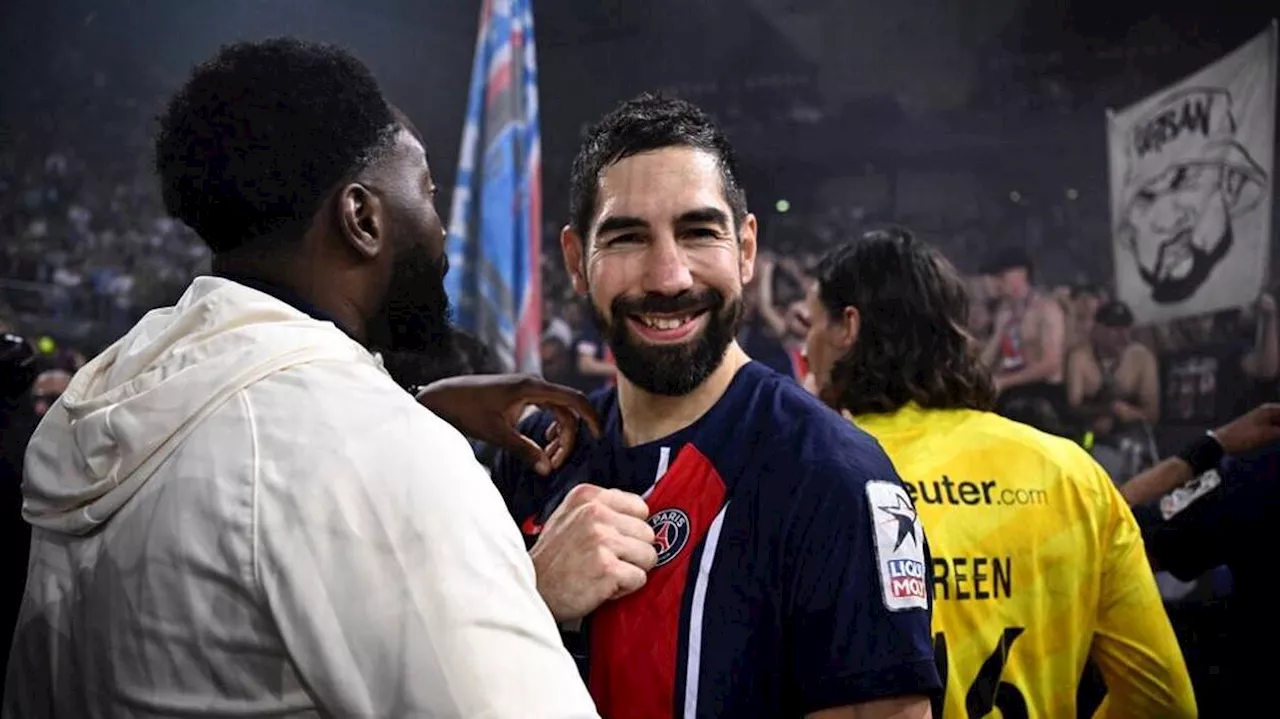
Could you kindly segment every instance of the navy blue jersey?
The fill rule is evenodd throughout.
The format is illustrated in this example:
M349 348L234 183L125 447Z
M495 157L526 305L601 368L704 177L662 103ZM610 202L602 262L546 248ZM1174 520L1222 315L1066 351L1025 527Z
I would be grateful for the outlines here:
M580 641L586 680L605 719L668 717L785 717L887 697L936 694L940 689L931 646L927 547L914 508L890 461L874 439L822 405L794 382L754 362L740 370L719 402L695 424L661 440L630 448L623 445L615 390L604 391L591 397L605 425L604 437L594 442L585 431L568 463L552 478L540 477L511 457L500 458L493 477L529 542L572 487L584 482L641 494L649 504L659 558L643 590L603 606L586 620ZM542 437L551 417L538 414L521 428L532 437Z
M1280 445L1240 457L1227 457L1217 470L1221 484L1196 498L1164 523L1148 527L1145 533L1147 552L1159 567L1188 582L1223 564L1230 568L1234 587L1227 603L1228 625L1224 633L1230 643L1220 662L1234 698L1270 696L1268 687L1272 674L1270 662L1256 658L1259 648L1268 651L1280 642L1280 625L1273 616L1271 585L1276 523L1280 520Z

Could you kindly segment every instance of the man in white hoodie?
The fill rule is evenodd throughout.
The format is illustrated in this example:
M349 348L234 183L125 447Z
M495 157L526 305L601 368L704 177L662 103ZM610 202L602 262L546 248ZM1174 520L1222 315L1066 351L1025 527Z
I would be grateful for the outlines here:
M76 375L30 441L26 464L23 516L35 527L28 579L5 688L3 717L589 717L596 713L537 587L520 535L462 435L394 384L367 346L414 351L446 337L443 231L433 206L435 188L419 136L385 101L369 69L340 49L288 40L229 45L195 71L162 116L155 159L168 211L194 229L213 249L215 276L197 278L175 306L156 310Z

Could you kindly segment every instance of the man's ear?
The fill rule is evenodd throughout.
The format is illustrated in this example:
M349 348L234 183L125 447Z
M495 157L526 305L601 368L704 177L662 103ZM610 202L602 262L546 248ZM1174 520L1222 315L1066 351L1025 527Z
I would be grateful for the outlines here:
M745 217L739 230L739 250L740 276L742 285L745 286L751 282L754 277L754 267L757 254L757 233L758 229L757 220L754 215L749 213Z
M560 234L560 240L565 268L571 279L574 291L580 294L586 294L588 290L585 259L586 253L585 241L569 225L565 225Z
M351 183L340 189L338 196L338 224L342 235L352 249L365 259L375 259L385 248L386 238L383 232L384 227L383 206L379 198L360 183Z

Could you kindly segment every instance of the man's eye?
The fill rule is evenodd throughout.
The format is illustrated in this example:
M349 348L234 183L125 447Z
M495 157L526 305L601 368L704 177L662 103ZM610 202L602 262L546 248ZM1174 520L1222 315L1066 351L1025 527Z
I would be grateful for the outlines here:
M609 247L631 245L638 244L641 240L639 235L633 233L629 233L609 238L604 244Z
M688 236L698 239L718 239L720 235L718 231L712 228L692 228L687 232Z

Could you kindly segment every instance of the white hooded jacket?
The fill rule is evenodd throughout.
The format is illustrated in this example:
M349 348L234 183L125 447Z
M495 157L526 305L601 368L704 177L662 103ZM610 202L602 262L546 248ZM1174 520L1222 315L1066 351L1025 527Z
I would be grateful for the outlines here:
M175 307L156 310L78 373L34 434L25 459L24 515L34 528L27 589L10 659L2 714L6 718L75 717L591 717L595 710L535 585L532 565L503 503L462 436L395 385L376 358L337 328L266 294L222 278L198 277Z

